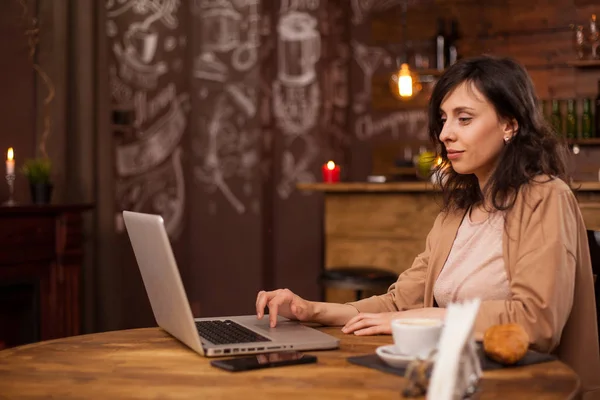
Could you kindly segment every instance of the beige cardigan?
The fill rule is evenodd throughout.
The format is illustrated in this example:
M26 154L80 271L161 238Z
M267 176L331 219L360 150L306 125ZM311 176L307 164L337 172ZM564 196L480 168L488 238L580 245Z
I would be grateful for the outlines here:
M503 241L503 254L512 296L510 300L483 301L474 328L481 335L489 326L500 323L516 322L522 325L529 334L532 348L544 352L552 352L576 371L580 378L584 399L600 399L600 360L592 270L585 226L576 200L569 186L559 179L551 180L540 178L520 190L514 206L507 215ZM465 212L440 213L427 238L424 252L417 256L411 268L402 273L386 294L351 303L361 312L378 312L395 311L434 306L433 286L451 250L453 242Z

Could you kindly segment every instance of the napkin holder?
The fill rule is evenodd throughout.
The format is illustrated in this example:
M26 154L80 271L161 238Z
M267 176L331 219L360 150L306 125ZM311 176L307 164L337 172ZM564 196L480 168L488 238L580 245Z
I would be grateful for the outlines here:
M457 303L450 304L446 310L445 325L439 343L427 391L426 399L445 400L454 400L469 397L475 393L482 374L482 370L479 358L477 354L477 346L473 336L473 328L480 304L480 299L475 299L461 304Z

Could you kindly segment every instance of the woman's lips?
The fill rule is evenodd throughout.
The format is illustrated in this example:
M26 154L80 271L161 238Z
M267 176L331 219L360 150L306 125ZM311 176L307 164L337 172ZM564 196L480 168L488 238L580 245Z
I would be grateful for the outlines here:
M451 150L447 150L447 156L449 160L455 160L461 157L461 155L465 152L463 151Z

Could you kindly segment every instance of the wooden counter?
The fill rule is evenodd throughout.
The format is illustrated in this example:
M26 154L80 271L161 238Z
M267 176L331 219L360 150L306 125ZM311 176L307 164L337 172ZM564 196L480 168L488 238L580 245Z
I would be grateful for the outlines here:
M419 181L417 182L396 182L380 183L358 182L342 182L333 184L329 183L300 183L296 185L299 190L312 191L318 191L332 193L357 192L387 192L394 193L427 192L436 192L440 191L431 183L426 181ZM576 191L595 191L600 192L600 182L574 182L572 186Z
M442 200L440 192L429 182L404 182L382 183L352 182L348 183L301 183L297 185L298 190L324 192L325 209L324 224L325 268L344 266L373 266L400 273L411 266L414 259L424 248L425 239L440 209ZM600 182L577 182L573 184L587 229L600 230ZM354 293L346 290L328 289L325 296L327 301L343 302L354 300ZM364 296L371 296L373 292L366 292Z

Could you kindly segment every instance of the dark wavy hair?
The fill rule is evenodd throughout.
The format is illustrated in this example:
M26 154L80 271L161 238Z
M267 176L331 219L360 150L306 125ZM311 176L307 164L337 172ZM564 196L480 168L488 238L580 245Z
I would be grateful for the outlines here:
M443 207L445 211L461 209L465 210L487 198L491 201L492 210L507 210L513 207L517 195L520 189L538 175L557 177L568 183L566 145L559 139L542 114L532 81L524 68L512 59L489 56L479 56L461 60L447 69L435 85L429 104L429 137L439 151L442 161L436 168L437 183L441 186L443 198ZM462 83L472 84L491 103L499 119L516 120L518 124L518 130L511 140L503 147L496 167L482 191L475 174L460 174L454 171L447 157L447 152L439 137L442 131L441 112L441 104L448 95Z

